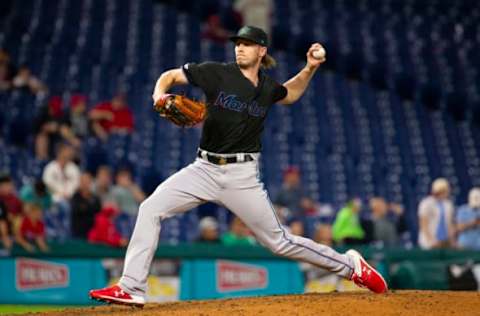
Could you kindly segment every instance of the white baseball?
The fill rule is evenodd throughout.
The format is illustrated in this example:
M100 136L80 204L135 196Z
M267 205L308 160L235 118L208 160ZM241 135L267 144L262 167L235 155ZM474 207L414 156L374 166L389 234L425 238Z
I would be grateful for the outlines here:
M312 54L312 56L316 59L321 59L325 58L326 52L324 48L322 47L318 49L313 51Z

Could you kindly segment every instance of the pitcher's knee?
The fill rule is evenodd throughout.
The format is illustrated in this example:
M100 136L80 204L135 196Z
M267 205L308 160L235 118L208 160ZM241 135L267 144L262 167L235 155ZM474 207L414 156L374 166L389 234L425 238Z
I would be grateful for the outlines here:
M147 199L142 202L139 207L138 216L141 217L158 217L162 218L163 217L168 213L168 209L163 205L158 203L155 203L154 201L147 198Z
M283 231L271 235L269 239L264 242L265 246L269 248L272 252L280 256L292 257L300 250L299 246L301 243L298 236L292 234L287 231Z
M280 256L288 256L292 247L292 243L288 240L282 236L283 237L277 238L276 238L267 243L266 244L267 247L274 253Z
M138 212L138 216L143 216L148 215L149 211L149 204L145 202L147 202L147 199L140 203L140 204Z

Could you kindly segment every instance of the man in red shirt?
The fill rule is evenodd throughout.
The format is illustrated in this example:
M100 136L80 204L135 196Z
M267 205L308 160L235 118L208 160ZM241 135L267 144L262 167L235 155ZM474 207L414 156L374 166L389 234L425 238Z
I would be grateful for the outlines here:
M102 209L99 213L95 215L95 221L93 226L90 230L88 234L88 238L89 242L94 243L103 243L115 247L124 247L128 244L127 240L123 238L117 230L114 223L114 218L118 215L119 211L114 206L107 204Z
M91 110L89 115L93 123L93 130L98 137L104 141L108 139L108 135L112 133L132 133L134 125L132 113L128 107L125 95L121 94L117 94L111 101L103 102L97 105Z

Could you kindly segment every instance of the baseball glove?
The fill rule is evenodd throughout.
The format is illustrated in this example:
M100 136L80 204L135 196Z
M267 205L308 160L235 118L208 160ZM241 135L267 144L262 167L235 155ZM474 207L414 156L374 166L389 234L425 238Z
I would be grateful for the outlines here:
M191 127L203 121L206 114L206 107L205 103L192 100L184 96L172 94L164 94L154 105L154 110L158 112L160 116L165 118L177 125L183 127Z

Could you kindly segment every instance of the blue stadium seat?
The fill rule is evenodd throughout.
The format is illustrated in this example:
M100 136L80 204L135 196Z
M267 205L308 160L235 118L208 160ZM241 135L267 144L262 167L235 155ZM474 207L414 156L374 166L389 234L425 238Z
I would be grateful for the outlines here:
M274 106L270 111L265 130L261 163L262 179L273 194L280 189L283 169L292 164L300 165L306 190L311 196L338 207L354 194L366 198L377 194L405 204L412 235L416 226L416 205L435 177L446 176L454 183L457 202L463 202L470 186L479 185L480 123L480 67L478 31L479 7L475 1L383 1L380 6L376 0L354 1L312 1L275 1L275 18L272 37L273 53L279 65L271 74L282 83L303 67L305 50L314 41L323 42L327 50L327 62L313 79L304 96L292 107ZM212 0L195 10L185 10L187 2L181 1L174 4L125 0L117 1L20 1L2 1L0 12L0 45L10 53L15 64L26 64L50 87L50 93L67 96L74 91L88 94L91 105L110 98L119 90L127 93L137 126L132 136L116 135L105 144L91 138L84 142L82 166L93 172L100 164L131 165L145 190L150 193L159 182L194 159L200 136L200 129L180 129L155 116L151 109L151 92L155 81L163 70L205 60L224 61L233 59L232 43L218 44L201 38L201 22L209 13L228 11L229 3ZM26 178L39 176L44 163L33 158L31 125L37 109L46 100L20 91L0 94L0 169L10 170L19 185ZM198 215L194 213L165 221L162 239L168 242L192 240L196 232L190 228L198 222ZM216 215L224 219L222 228L226 229L228 211L220 210ZM202 96L199 90L188 87L184 92L196 97Z

